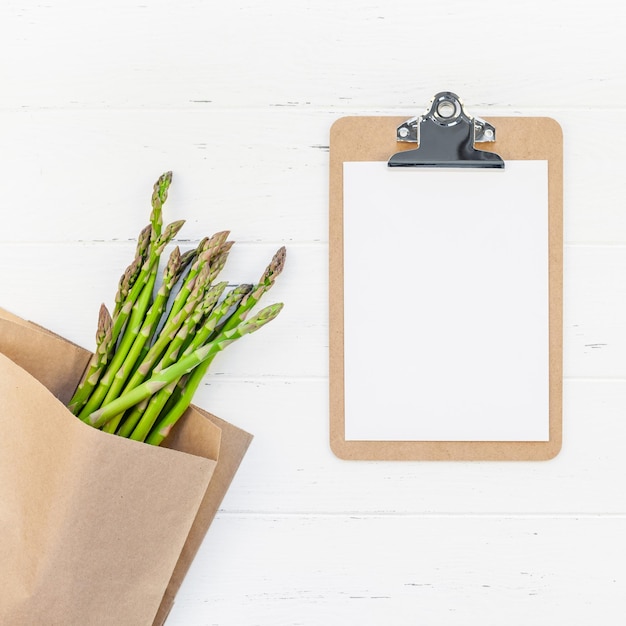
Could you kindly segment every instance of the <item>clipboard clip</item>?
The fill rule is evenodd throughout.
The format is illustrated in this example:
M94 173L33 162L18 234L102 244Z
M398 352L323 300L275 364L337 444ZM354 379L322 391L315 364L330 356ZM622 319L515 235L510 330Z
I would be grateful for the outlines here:
M431 102L430 107L424 115L409 119L396 129L397 141L417 143L418 147L413 150L407 150L396 153L388 161L388 167L394 167L504 168L504 160L496 153L475 149L474 144L478 142L495 142L495 127L484 120L470 116L466 113L459 97L451 92L445 91L436 94Z

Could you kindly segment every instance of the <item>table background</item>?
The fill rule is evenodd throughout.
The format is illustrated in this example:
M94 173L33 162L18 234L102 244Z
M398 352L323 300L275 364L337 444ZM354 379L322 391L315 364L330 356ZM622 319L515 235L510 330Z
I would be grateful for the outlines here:
M135 235L147 221L152 183L163 170L175 171L165 219L187 219L179 244L190 246L204 235L226 228L237 242L223 276L237 282L255 281L279 245L288 246L288 265L268 300L287 304L277 322L228 349L215 364L195 402L256 436L178 597L167 626L452 624L565 625L614 624L623 621L626 574L625 410L626 404L626 303L625 54L626 10L618 2L569 0L512 2L290 1L243 2L79 0L4 0L0 9L0 172L0 304L91 349L99 303L112 300L119 275L132 256ZM565 267L564 286L564 446L556 460L542 463L341 462L328 446L328 148L330 124L344 115L417 115L441 89L459 93L470 113L480 116L554 116L564 131Z

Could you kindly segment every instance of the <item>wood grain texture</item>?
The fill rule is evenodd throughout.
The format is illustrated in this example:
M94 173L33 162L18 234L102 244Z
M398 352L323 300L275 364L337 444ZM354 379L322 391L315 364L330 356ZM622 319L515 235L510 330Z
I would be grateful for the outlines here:
M548 7L539 0L512 5L486 0L470 4L459 0L427 4L398 0L363 5L353 1L339 3L328 0L295 3L284 0L270 0L261 4L239 1L219 4L190 0L173 3L156 0L133 2L97 0L83 6L75 0L62 0L46 5L34 0L10 0L3 4L2 58L20 58L2 70L13 88L4 90L2 106L13 108L65 107L154 108L223 106L230 107L352 107L375 109L383 107L424 106L423 99L440 91L443 85L462 95L468 104L516 108L582 105L591 108L614 107L620 102L624 85L620 34L626 22L624 11L609 0L601 0L592 4L557 0Z
M386 516L297 516L267 515L252 519L248 516L224 515L218 518L202 549L202 559L213 564L213 569L194 567L171 614L173 624L234 625L247 624L316 626L320 624L401 624L434 623L449 626L460 624L513 625L564 623L580 626L595 622L612 623L622 614L621 587L626 571L623 559L606 557L625 543L613 541L623 528L624 518L479 517Z
M623 616L625 497L623 493L626 387L626 155L624 36L626 8L613 2L451 0L445 3L270 0L261 4L246 2L79 0L6 0L0 7L0 121L0 305L44 325L86 347L91 347L99 303L109 301L148 214L151 185L160 173L171 168L175 175L165 219L187 219L178 244L190 245L204 235L227 227L237 242L224 274L234 281L256 279L279 244L288 246L288 267L268 299L286 302L279 321L223 353L197 395L198 404L254 434L254 441L187 578L167 624L173 626L368 624L615 624ZM328 447L328 149L330 125L343 115L390 115L411 117L424 111L432 95L445 88L458 93L471 113L480 116L552 116L564 134L564 432L562 453L547 463L435 463L341 462Z

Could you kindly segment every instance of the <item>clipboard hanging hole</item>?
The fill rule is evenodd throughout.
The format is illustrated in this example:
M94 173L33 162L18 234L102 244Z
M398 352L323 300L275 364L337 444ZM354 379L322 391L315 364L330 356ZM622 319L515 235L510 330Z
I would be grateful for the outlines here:
M461 119L463 115L462 105L459 98L454 94L450 92L442 92L436 96L433 100L430 110L427 115L435 123L445 126L452 126L457 124Z
M437 115L442 118L447 120L456 116L457 111L455 106L453 102L446 100L442 100L437 107Z

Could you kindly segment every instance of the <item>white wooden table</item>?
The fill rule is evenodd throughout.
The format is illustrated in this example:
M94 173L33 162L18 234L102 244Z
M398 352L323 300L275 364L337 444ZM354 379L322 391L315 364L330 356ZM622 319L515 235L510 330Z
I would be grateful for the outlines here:
M626 588L626 305L626 50L626 7L613 1L418 2L379 0L369 3L330 0L245 2L79 0L5 0L0 7L0 172L0 305L90 348L99 304L112 298L119 274L132 255L133 239L146 220L152 183L165 169L175 171L165 219L187 219L181 238L191 242L226 227L237 242L225 272L236 281L254 281L280 244L288 247L288 265L269 298L286 302L278 321L220 356L195 402L256 435L252 445L187 578L168 621L170 626L383 625L578 625L623 623ZM563 126L565 167L564 444L560 456L547 463L495 463L343 462L333 456L328 445L328 140L330 124L343 115L420 115L434 94L447 88L459 94L473 115L548 115Z

